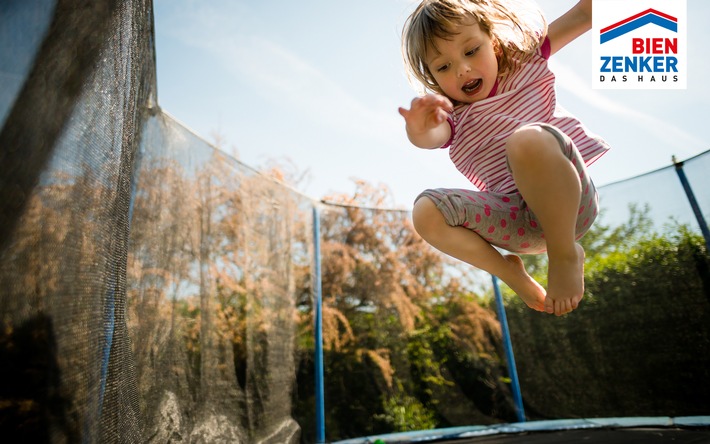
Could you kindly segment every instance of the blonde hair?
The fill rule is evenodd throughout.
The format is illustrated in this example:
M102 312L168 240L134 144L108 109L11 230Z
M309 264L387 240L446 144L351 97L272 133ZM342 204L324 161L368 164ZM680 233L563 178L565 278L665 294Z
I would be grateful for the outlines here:
M475 19L483 32L492 38L498 61L498 74L503 75L513 66L515 57L525 57L533 53L541 42L541 37L547 33L547 26L544 16L537 6L530 3L511 0L423 0L413 13L406 20L402 34L402 52L410 80L415 80L427 90L442 94L443 92L436 82L426 63L427 52L434 46L434 39L450 39L454 28Z

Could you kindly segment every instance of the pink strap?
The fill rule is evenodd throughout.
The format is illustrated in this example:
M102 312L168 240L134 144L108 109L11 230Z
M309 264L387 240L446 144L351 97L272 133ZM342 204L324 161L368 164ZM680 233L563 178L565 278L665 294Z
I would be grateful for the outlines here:
M439 148L448 148L451 144L454 138L454 123L451 117L447 115L447 122L448 122L451 129L451 135L448 141L443 145Z
M549 37L546 36L540 48L541 54L545 60L549 59L551 51L551 46L550 42Z

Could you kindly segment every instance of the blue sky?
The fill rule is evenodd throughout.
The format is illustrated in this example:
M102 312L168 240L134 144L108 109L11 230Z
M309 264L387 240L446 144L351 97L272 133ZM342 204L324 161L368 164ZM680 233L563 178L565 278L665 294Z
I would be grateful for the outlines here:
M397 106L407 105L416 94L406 79L400 52L400 29L417 0L360 0L352 2L320 0L285 1L219 0L155 0L158 102L165 111L210 142L219 134L225 150L257 169L274 160L309 176L299 188L314 199L333 193L352 193L354 178L385 185L393 192L392 206L407 208L421 190L431 187L465 187L469 184L450 162L446 151L414 149L407 140ZM584 35L552 57L551 66L557 76L558 101L611 144L612 150L589 169L598 186L670 165L672 154L683 160L710 148L705 132L710 114L710 60L704 50L710 36L706 21L710 14L710 1L688 0L688 86L686 90L636 91L593 90L591 86L592 55L591 32ZM549 22L573 6L575 0L538 0Z

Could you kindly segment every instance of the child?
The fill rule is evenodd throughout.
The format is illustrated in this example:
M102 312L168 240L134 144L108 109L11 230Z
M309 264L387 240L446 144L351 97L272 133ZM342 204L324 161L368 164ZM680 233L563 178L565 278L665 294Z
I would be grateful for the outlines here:
M547 65L548 57L591 28L591 0L583 0L547 27L539 10L536 17L525 16L507 0L424 0L407 20L403 34L403 52L408 71L432 93L413 99L410 109L400 108L409 140L419 148L448 148L452 161L479 191L455 189L432 189L422 192L413 205L414 228L429 243L443 252L499 277L530 307L540 311L562 315L576 309L584 293L584 249L576 242L584 235L597 215L598 196L585 168L608 150L608 144L590 132L574 117L556 105L553 76ZM516 253L537 254L547 251L549 262L547 291L528 275L520 258L514 254L501 254L494 246Z

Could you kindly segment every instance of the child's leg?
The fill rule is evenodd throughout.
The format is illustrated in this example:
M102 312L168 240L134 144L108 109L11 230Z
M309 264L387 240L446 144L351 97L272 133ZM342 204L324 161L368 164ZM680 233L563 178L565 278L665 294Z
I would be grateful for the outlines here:
M520 258L515 255L503 255L484 239L473 231L462 226L452 226L447 223L443 215L434 202L429 197L424 196L419 198L415 204L412 215L415 228L420 235L429 243L440 251L497 276L509 286L527 305L536 310L541 311L545 310L545 291L537 282L528 275Z
M577 307L584 294L584 250L575 241L575 231L582 193L580 174L561 150L561 142L553 133L536 125L524 127L516 131L507 142L506 148L509 162L517 187L525 200L542 225L545 236L549 261L547 297L545 304L546 311L560 315L570 312Z

